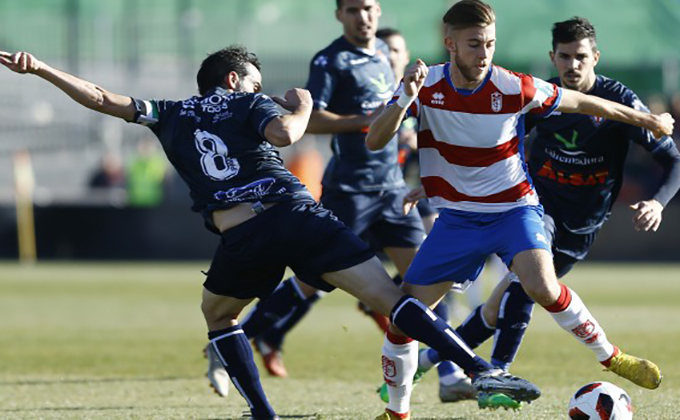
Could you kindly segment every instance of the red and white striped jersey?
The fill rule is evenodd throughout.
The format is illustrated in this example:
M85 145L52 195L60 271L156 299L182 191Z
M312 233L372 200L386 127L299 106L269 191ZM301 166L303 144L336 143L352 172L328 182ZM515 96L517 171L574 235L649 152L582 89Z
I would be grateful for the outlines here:
M531 112L548 115L556 109L560 102L561 88L529 75L515 73L497 66L492 66L484 82L474 90L456 89L451 81L448 63L429 67L429 73L416 101L410 107L409 114L417 117L419 122L418 140L421 180L431 204L435 207L486 213L504 212L525 205L537 205L539 201L528 174L523 151L524 125L524 114ZM395 94L395 99L399 97L403 89L403 83Z

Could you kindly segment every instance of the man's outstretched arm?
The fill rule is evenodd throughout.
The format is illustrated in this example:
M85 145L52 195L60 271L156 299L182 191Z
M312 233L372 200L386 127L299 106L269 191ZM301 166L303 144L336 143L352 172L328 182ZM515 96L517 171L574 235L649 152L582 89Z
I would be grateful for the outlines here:
M573 90L563 89L561 101L556 110L567 113L578 113L600 117L633 125L647 129L651 131L655 138L659 138L665 135L672 135L674 124L674 119L667 113L659 115L651 114L639 111L624 105L594 96L581 93Z
M30 54L25 52L11 53L0 51L0 64L17 73L23 74L27 73L36 75L51 83L63 91L75 101L84 106L101 113L121 118L127 121L133 121L135 114L135 107L132 98L109 92L94 84L53 68L37 59Z

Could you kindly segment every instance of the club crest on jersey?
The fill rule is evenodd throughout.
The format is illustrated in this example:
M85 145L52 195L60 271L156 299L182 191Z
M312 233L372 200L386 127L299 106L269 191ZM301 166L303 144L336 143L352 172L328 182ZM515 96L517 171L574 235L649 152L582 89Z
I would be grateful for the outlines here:
M433 93L431 103L435 105L444 105L444 94L440 92Z
M495 92L491 94L491 107L492 111L497 113L501 111L503 104L502 94L498 92Z

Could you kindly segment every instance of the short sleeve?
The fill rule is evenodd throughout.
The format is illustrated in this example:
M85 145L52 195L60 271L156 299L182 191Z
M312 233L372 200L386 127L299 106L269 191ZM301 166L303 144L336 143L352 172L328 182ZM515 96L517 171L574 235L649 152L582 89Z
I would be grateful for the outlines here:
M321 53L314 57L310 65L310 71L306 89L309 90L314 101L314 109L326 109L330 102L337 84L337 73L332 64L328 56Z
M634 142L641 146L650 153L655 154L660 152L667 151L675 146L674 142L671 137L665 136L659 139L656 139L649 130L639 127L631 125L625 125L629 138ZM628 89L624 94L623 99L624 104L638 111L648 113L650 112L648 108L638 97L635 93Z
M248 124L260 134L264 139L264 135L267 124L273 119L281 115L278 107L274 101L269 96L262 94L255 94L253 100L248 118Z
M411 117L418 117L419 113L420 105L420 101L418 96L414 101L409 107L406 114L406 118ZM398 98L401 96L404 90L403 78L399 84L392 98L388 103L389 106L397 102Z
M144 100L132 98L135 108L135 114L132 123L143 125L155 130L157 127L162 122L165 112L172 108L175 103L174 101L158 100Z
M552 84L530 75L521 75L523 106L523 113L530 113L540 115L546 117L552 114L558 108L562 95L562 89L554 84Z

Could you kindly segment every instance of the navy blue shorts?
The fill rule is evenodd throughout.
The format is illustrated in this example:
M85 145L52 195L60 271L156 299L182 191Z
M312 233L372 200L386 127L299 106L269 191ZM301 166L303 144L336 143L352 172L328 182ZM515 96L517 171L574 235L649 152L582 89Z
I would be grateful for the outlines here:
M543 218L547 238L551 242L555 269L558 279L567 274L577 262L582 261L587 255L591 246L594 242L599 229L589 233L579 234L573 232L560 223L557 223L551 216L546 213Z
M313 287L325 291L331 291L335 288L321 279L322 274L346 269L366 261L376 255L368 246L333 216L331 212L314 201L283 202L266 210L260 214L222 233L220 243L215 253L204 287L214 294L242 299L268 296L283 278L286 267L290 267L299 279Z
M419 214L415 209L407 215L403 215L403 198L410 188L405 187L396 189L372 193L349 193L334 191L324 191L320 200L324 207L329 209L356 234L372 245L375 250L380 250L387 247L416 248L421 245L425 237L425 233L422 221Z
M481 213L467 212L448 209L441 211L432 230L420 249L406 274L404 282L419 285L430 285L443 282L452 282L463 285L463 288L478 277L489 255L497 254L510 269L514 256L523 251L533 249L544 249L550 252L550 244L545 236L542 219L543 211L541 206L524 206L501 213Z

